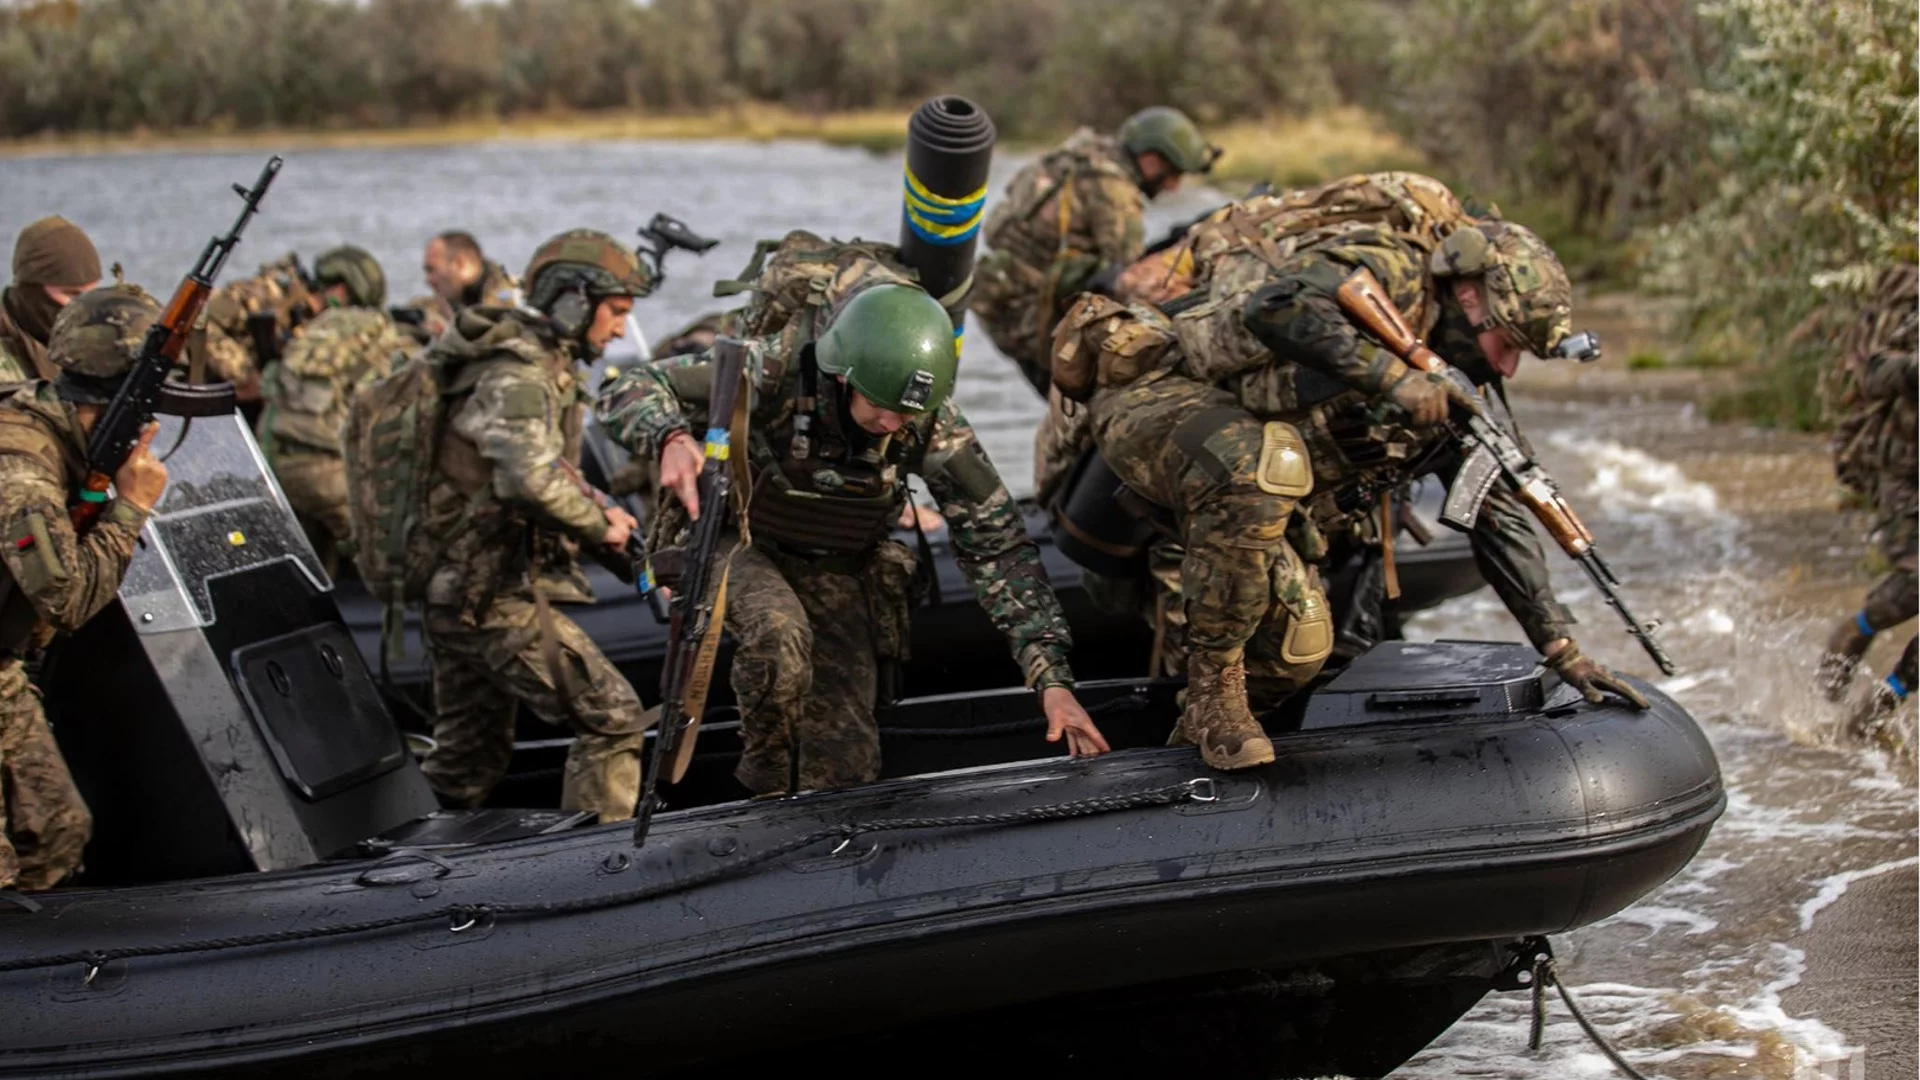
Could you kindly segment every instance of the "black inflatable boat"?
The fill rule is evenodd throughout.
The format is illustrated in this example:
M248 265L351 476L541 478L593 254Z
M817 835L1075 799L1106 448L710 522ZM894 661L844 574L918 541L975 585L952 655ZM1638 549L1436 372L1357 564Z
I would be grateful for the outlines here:
M1212 773L1191 748L1168 747L1177 684L1115 679L1082 689L1116 752L1082 761L1045 742L1032 693L1005 688L902 700L883 719L884 780L858 789L749 801L731 778L739 727L728 708L711 713L692 769L637 850L628 829L545 808L439 811L250 437L234 418L196 419L118 602L52 657L42 676L56 733L97 818L85 875L72 886L0 907L0 1076L262 1075L733 1075L824 1057L837 1076L1021 1070L1105 1077L1204 1061L1211 1076L1380 1075L1407 1059L1492 988L1518 988L1538 937L1584 925L1629 905L1688 863L1725 805L1715 755L1685 711L1654 689L1648 713L1585 703L1516 645L1384 643L1269 717L1279 760L1252 772ZM555 806L558 779L527 802Z

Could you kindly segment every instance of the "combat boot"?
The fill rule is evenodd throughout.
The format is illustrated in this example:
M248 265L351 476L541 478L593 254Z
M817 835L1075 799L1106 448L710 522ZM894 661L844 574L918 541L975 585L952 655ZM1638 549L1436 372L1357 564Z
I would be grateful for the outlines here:
M1838 702L1843 699L1861 661L1874 640L1874 632L1861 613L1846 620L1833 629L1821 658L1816 678L1817 684L1829 700Z
M1207 765L1220 770L1245 769L1275 761L1274 747L1248 708L1244 658L1238 655L1228 664L1219 656L1196 650L1188 659L1188 697L1177 732L1179 742L1197 744Z

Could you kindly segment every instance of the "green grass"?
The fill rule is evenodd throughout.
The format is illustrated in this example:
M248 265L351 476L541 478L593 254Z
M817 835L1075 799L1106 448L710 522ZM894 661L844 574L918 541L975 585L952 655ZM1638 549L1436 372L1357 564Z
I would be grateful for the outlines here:
M1627 367L1631 370L1658 370L1667 368L1669 364L1665 356L1657 353L1647 352L1639 352L1630 356L1627 361Z

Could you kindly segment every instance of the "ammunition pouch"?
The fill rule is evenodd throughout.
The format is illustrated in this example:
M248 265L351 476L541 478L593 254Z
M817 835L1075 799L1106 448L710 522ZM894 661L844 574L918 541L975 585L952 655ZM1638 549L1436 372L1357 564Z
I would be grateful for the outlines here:
M797 555L862 555L888 535L897 512L898 495L891 489L869 496L833 496L798 490L779 468L763 470L753 489L747 512L755 542L766 541Z
M1050 509L1056 546L1069 559L1088 570L1113 578L1132 578L1146 573L1146 551L1157 530L1153 518L1154 508L1123 483L1094 446L1082 452Z

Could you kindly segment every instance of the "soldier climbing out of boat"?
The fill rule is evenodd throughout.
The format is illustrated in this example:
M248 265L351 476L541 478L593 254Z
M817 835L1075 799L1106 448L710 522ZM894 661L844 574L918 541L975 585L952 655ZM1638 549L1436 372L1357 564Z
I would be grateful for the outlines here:
M1379 223L1343 222L1290 238L1284 247L1247 241L1220 256L1242 261L1169 315L1153 307L1082 296L1056 332L1055 371L1094 367L1101 388L1091 395L1094 430L1102 456L1135 494L1174 514L1187 551L1178 575L1185 641L1190 687L1232 685L1252 673L1256 702L1296 688L1324 660L1333 644L1315 574L1294 567L1326 557L1328 530L1350 529L1376 506L1377 495L1424 471L1439 471L1450 483L1460 463L1458 444L1440 426L1457 407L1505 409L1500 380L1514 373L1523 350L1558 356L1570 335L1570 285L1553 252L1521 226L1490 217L1453 221L1447 229L1416 230ZM1470 534L1479 567L1555 672L1593 702L1608 690L1644 709L1644 697L1583 653L1568 631L1573 615L1554 598L1539 542L1518 499L1498 488L1484 502ZM1339 299L1340 287L1362 269L1379 282L1383 295L1476 384L1477 394L1410 366L1359 326ZM1209 758L1249 765L1271 755L1243 695L1191 690L1186 737L1219 747Z
M397 358L418 348L400 332L383 307L386 296L385 274L377 260L364 249L349 245L326 251L316 260L315 275L325 307L287 346L283 357L269 364L263 376L264 409L258 424L259 445L328 575L337 577L343 565L350 566L350 530L347 489L339 435L353 391L363 384L387 376Z
M456 229L444 231L430 239L423 254L422 271L430 291L394 309L392 313L416 339L426 343L439 335L461 310L478 305L513 307L519 303L521 283L502 266L485 256L478 241L470 232Z
M52 380L59 372L47 357L48 336L60 311L75 298L98 285L102 276L100 257L85 231L60 216L47 216L29 224L18 234L12 255L10 284L0 292L0 384L17 384L34 379Z
M1184 175L1208 173L1220 155L1186 114L1167 106L1153 106L1131 115L1112 136L1083 128L1016 174L985 223L985 241L992 250L980 259L969 309L984 323L994 344L1013 361L1050 406L1035 441L1035 493L1044 505L1085 443L1086 421L1064 410L1057 394L1049 395L1049 343L1054 326L1070 299L1081 291L1103 291L1145 248L1145 200L1177 190Z
M289 252L276 261L260 266L255 276L230 282L216 290L203 309L201 334L192 347L207 375L215 380L231 382L250 422L256 422L262 396L262 376L268 365L277 360L304 325L328 306L324 291L341 280L319 281L305 269L297 253Z
M355 395L344 434L356 553L363 575L394 617L395 598L423 603L422 629L431 657L435 741L422 770L445 804L478 806L502 779L510 763L518 706L577 735L563 774L563 809L595 811L602 822L629 819L637 802L646 715L634 689L581 628L552 605L593 603L592 592L576 561L578 554L621 553L638 522L604 494L586 484L578 470L584 414L584 370L623 329L635 299L651 294L654 279L632 250L603 232L578 228L553 236L535 251L524 273L528 306L475 305L461 311L421 357ZM388 554L400 550L404 567L394 568Z
M1039 699L1048 724L1046 739L1084 757L1110 748L1073 693L1070 630L1018 509L951 394L959 363L951 314L907 276L873 258L828 251L803 253L794 264L822 271L780 328L746 338L751 396L738 419L705 415L714 364L710 353L633 366L600 390L594 411L611 436L638 456L659 459L662 494L649 524L649 550L659 553L681 547L691 518L729 509L698 505L696 482L704 455L694 431L742 425L752 481L745 489L745 517L725 546L728 581L724 628L737 641L730 678L743 715L744 750L735 775L753 794L767 796L869 783L881 775L880 744L875 714L882 674L906 660L911 606L930 568L889 534L908 496L908 475L920 475L948 521L955 558ZM776 292L771 265L756 286L756 302Z
M1820 682L1831 700L1842 701L1865 654L1878 634L1913 620L1920 611L1920 493L1915 476L1920 467L1920 391L1916 387L1916 347L1920 344L1919 273L1912 265L1885 270L1865 311L1841 339L1831 395L1841 416L1831 441L1835 472L1842 485L1864 499L1873 514L1868 540L1885 569L1857 612L1842 620L1831 632L1820 665ZM1856 735L1870 735L1914 690L1920 637L1911 636L1898 662L1848 716L1849 729Z
M118 283L76 297L54 320L46 353L57 377L32 380L0 403L0 528L6 529L0 555L6 574L0 606L0 789L0 886L42 891L63 881L80 865L93 821L50 731L38 691L29 681L28 662L58 634L75 632L113 601L133 556L142 526L165 490L167 470L149 449L158 424L150 425L113 478L114 498L90 532L77 536L66 508L87 482L87 438L138 355L148 328L161 314L159 304L137 286Z

